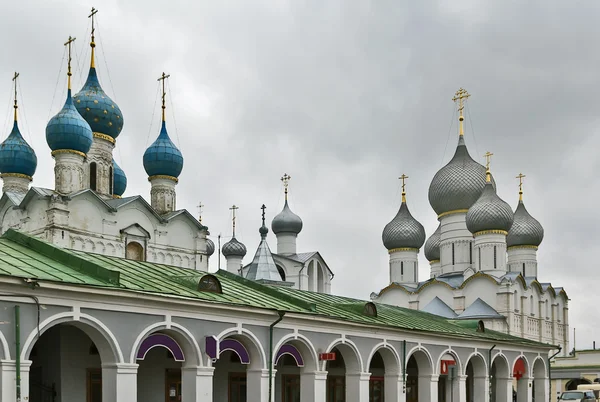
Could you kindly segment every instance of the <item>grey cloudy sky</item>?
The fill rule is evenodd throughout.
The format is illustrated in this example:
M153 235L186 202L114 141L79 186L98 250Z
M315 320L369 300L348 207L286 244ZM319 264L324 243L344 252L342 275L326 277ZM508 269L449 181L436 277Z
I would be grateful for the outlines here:
M200 200L206 205L203 215L213 237L231 235L228 206L239 205L238 238L249 247L248 263L259 241L260 205L266 203L269 220L282 208L283 199L280 178L285 171L291 175L290 207L304 219L304 229L298 238L299 251L319 250L335 273L333 292L365 298L388 284L388 257L380 233L400 204L399 174L408 173L408 201L412 214L424 224L428 237L438 225L426 195L432 176L453 154L457 139L453 93L462 85L472 94L468 106L466 142L473 157L482 162L485 150L494 152L492 168L501 196L515 208L518 198L518 172L526 173L525 202L530 212L543 224L546 234L539 252L539 280L565 287L570 297L570 325L577 328L577 347L590 347L600 314L599 280L595 274L598 239L597 190L600 62L597 46L600 35L600 3L588 1L438 1L257 0L251 1L73 1L23 0L3 3L0 23L3 51L0 67L0 105L5 104L3 139L9 132L11 74L20 71L24 118L20 128L39 156L35 186L53 187L53 163L45 139L45 124L64 102L66 83L63 43L69 35L76 36L74 90L78 90L87 76L90 21L86 18L92 6L98 7L98 70L103 87L122 109L125 122L114 156L129 178L126 195L141 194L149 198L149 184L142 165L142 153L158 134L160 116L156 80L163 71L171 74L168 126L172 138L184 152L185 164L178 188L178 207L193 211ZM421 253L419 274L422 280L429 277L429 265ZM275 237L269 234L271 249L276 250Z

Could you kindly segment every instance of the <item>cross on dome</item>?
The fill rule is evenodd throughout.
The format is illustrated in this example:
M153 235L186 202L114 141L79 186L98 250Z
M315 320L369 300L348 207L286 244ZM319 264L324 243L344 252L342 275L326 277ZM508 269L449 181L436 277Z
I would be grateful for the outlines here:
M406 194L405 187L406 185L405 180L409 178L409 176L402 174L399 178L401 181L402 179L402 202L406 202L406 197L405 199Z
M516 177L518 180L519 178L519 200L522 201L523 189L523 178L527 177L526 176L525 174L519 173Z
M284 186L285 200L287 201L288 196L288 192L289 180L292 178L286 173L285 172L282 178L281 177L281 182L282 180Z
M459 135L462 137L464 134L464 129L463 124L464 118L463 113L464 105L464 101L471 96L465 89L461 87L455 94L455 95L452 99L455 103L458 102L459 120Z
M234 204L233 206L229 208L232 212L232 230L233 228L232 234L234 238L235 236L236 217L236 215L235 217L236 212L239 208Z

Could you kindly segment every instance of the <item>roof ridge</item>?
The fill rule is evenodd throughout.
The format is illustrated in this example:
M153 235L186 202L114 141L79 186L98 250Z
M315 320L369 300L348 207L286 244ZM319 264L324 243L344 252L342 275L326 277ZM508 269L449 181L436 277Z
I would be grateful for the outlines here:
M11 228L6 231L2 236L3 238L26 247L53 260L66 265L75 270L96 279L115 285L120 286L120 272L108 269L101 266L60 247L51 244L45 241L15 230Z

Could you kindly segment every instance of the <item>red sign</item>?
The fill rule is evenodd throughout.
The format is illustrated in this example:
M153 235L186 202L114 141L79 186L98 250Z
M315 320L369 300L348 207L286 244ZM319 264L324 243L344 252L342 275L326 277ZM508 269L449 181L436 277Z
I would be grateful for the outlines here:
M516 362L513 369L513 376L517 381L521 379L521 378L525 373L525 363L523 359L519 358Z
M319 356L319 360L322 361L331 361L336 360L336 354L334 353L320 353Z
M441 360L440 374L443 375L444 375L448 374L449 370L449 366L455 365L456 364L454 360Z

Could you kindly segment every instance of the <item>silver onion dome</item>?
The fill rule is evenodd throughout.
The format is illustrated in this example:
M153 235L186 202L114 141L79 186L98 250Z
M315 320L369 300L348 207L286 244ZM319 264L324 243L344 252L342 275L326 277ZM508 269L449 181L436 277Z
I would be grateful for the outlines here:
M437 228L435 232L428 238L425 244L424 249L425 256L428 261L433 261L440 260L440 251L441 229L441 223Z
M303 223L300 217L291 211L291 210L286 199L283 210L277 215L274 218L271 225L273 233L277 234L282 233L292 233L297 235L302 231Z
M240 242L234 237L222 246L222 253L225 257L234 256L243 257L247 254L247 250L244 244Z
M211 239L207 238L206 239L206 253L208 257L212 256L214 254L215 250L215 245L213 241Z
M435 212L439 215L452 211L469 209L478 199L486 183L486 168L472 159L465 144L463 136L460 136L457 148L453 157L448 163L436 173L429 187L429 202ZM495 189L495 183L492 176L492 184Z
M513 225L509 231L507 238L507 246L539 246L543 240L544 234L544 230L540 222L531 216L526 209L522 200L520 200L514 215Z
M400 248L411 248L420 249L424 244L426 235L423 227L411 214L407 206L406 202L402 202L400 209L394 218L385 227L382 234L383 245L389 250Z
M501 199L497 194L491 182L485 184L482 194L478 199L469 209L466 216L466 224L469 231L474 234L486 230L499 230L508 232L513 224L513 213L510 205Z

